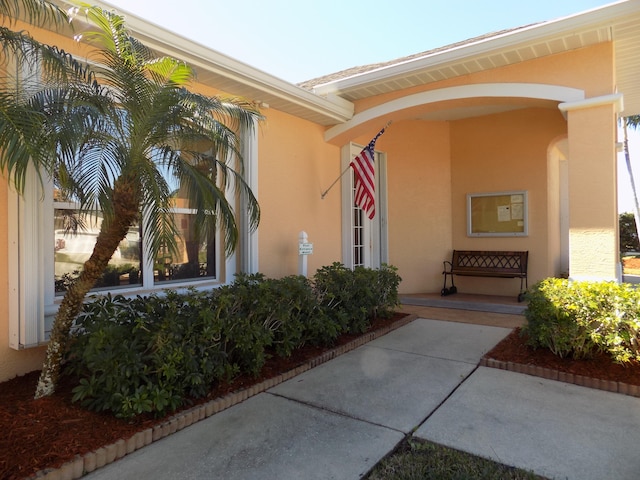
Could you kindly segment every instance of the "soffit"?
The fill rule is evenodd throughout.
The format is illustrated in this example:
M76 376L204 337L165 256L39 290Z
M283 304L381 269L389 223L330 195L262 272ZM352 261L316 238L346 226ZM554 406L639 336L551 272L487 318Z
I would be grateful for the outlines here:
M585 47L613 40L618 92L624 94L624 115L640 115L640 11L640 2L633 0L621 2L563 19L506 31L405 58L386 64L347 70L341 79L340 73L307 82L302 85L319 95L337 95L352 102L365 98L440 81Z

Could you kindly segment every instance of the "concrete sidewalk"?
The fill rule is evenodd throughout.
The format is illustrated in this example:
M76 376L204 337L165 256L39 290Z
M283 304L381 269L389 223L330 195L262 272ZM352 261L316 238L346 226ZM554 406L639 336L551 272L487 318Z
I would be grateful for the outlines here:
M419 319L391 333L137 451L84 477L93 480L144 479L359 479L409 434L533 470L549 477L576 479L638 479L640 470L640 457L636 452L640 439L640 399L477 366L481 356L511 331L507 328L433 320Z

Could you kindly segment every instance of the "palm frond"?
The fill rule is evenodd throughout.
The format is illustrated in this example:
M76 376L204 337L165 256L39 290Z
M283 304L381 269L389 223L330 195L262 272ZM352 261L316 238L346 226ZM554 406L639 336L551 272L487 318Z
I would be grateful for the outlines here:
M630 116L624 117L624 121L628 127L630 127L634 129L638 129L640 126L640 115L632 115L634 116Z
M122 16L83 4L76 15L84 15L95 28L83 33L83 39L94 46L99 55L99 68L85 69L61 52L7 31L7 38L13 38L16 50L28 57L39 55L38 66L48 54L52 60L65 58L71 69L63 71L71 81L64 85L52 81L41 86L40 90L22 89L30 98L20 99L5 92L0 93L0 147L10 154L0 159L0 167L10 172L18 186L23 186L29 161L49 175L65 195L77 202L81 211L100 212L106 225L114 213L114 183L124 182L138 190L144 239L154 248L174 247L177 230L173 222L173 200L171 194L177 184L194 211L203 236L217 226L223 231L226 253L233 251L239 238L236 214L226 195L245 198L252 229L258 224L260 214L256 199L245 181L239 133L253 128L262 117L252 104L241 100L210 97L190 92L185 88L195 77L190 65L169 57L160 57L129 34ZM170 186L165 175L173 179Z
M62 9L57 5L50 1L44 0L0 0L0 18L4 20L8 20L10 24L14 24L17 20L21 19L38 26L53 25L60 26L68 23L69 18L67 12Z

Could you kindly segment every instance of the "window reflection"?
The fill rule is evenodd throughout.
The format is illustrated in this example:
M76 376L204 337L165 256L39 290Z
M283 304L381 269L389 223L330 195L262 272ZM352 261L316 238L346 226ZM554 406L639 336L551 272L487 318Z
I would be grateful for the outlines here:
M209 240L201 241L196 238L195 215L182 212L173 214L179 234L176 239L177 251L172 254L166 248L161 250L156 257L153 264L154 283L177 281L189 279L215 278L216 268L216 246L215 235L211 235ZM100 228L102 217L93 215L78 214L72 208L55 208L54 213L55 234L54 238L55 280L55 292L59 295L64 293L70 284L78 275L84 263L91 256ZM137 285L142 285L142 244L140 228L136 225L130 228L128 233L114 254L105 272L94 288L100 290Z
M201 241L196 237L195 215L188 213L175 213L174 218L179 234L176 239L177 251L172 255L167 249L163 249L156 258L154 264L154 280L158 282L206 277L215 277L215 237L211 234L211 240Z
M187 190L167 168L159 161L158 168L172 193L173 213L177 234L175 241L177 248L171 253L168 248L161 248L152 260L145 255L152 255L143 243L143 236L139 225L132 226L114 254L103 276L96 284L94 290L102 290L169 282L179 282L191 279L216 278L216 238L215 231L202 237L202 225L196 225L195 212L189 204ZM60 189L54 188L54 211L55 291L58 296L64 294L70 284L79 274L85 261L89 259L101 227L102 217L99 213L92 215L78 212L74 199L65 196ZM215 181L215 171L209 162L204 162L196 167ZM144 272L144 265L148 266Z
M77 213L72 204L57 204L54 210L54 257L55 291L57 295L65 292L70 284L79 274L85 261L89 259L96 242L102 220L101 216ZM95 289L102 289L141 284L141 244L139 226L131 227L111 259L107 268L102 277L96 284Z

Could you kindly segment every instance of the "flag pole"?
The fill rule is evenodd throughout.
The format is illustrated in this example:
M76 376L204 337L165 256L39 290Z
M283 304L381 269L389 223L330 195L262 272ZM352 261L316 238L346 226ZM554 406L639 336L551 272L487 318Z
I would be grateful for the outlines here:
M321 199L325 199L324 198L332 188L344 175L351 167L350 165L344 169L336 179L321 195ZM391 120L387 122L387 124L383 127L382 131L386 130L391 124L392 122Z
M325 199L324 198L331 189L342 177L351 167L349 164L342 172L334 181L321 195L321 199Z

